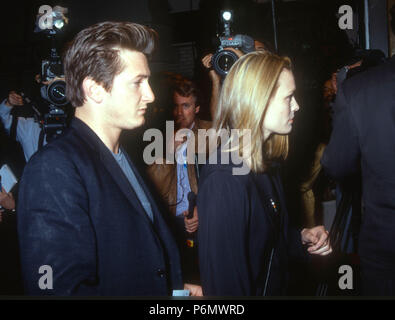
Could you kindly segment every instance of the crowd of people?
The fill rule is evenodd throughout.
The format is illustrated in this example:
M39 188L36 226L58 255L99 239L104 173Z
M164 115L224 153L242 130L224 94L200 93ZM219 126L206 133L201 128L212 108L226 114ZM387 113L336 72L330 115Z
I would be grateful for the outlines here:
M151 72L148 63L159 36L152 28L130 22L102 22L81 30L67 48L63 60L67 97L75 111L67 130L59 137L49 142L44 138L43 147L39 148L42 128L33 118L19 118L14 139L22 145L26 164L18 185L16 201L11 190L1 189L0 206L16 215L23 295L126 296L172 296L180 293L193 296L280 296L289 294L290 267L293 260L303 261L307 265L311 256L327 256L333 252L328 230L315 219L315 198L312 185L322 171L338 183L337 192L341 195L343 183L349 176L362 173L364 216L360 237L363 295L392 295L395 252L391 242L394 225L394 204L391 196L395 185L390 168L395 149L391 137L393 129L395 59L381 60L355 74L351 71L367 65L367 59L354 62L325 82L327 139L318 146L310 177L301 186L307 224L297 227L291 223L280 170L289 150L289 136L299 106L295 96L297 88L290 59L276 54L260 41L255 41L255 51L247 54L230 47L239 58L223 80L211 66L211 53L200 59L211 80L210 112L212 121L200 120L201 94L195 82L180 76L174 77L169 87L174 125L173 138L165 143L171 157L160 157L141 173L120 141L122 132L143 126L148 108L156 98L149 82ZM23 105L23 98L13 91L0 105L0 115L4 131L10 135L13 119L11 109ZM203 147L198 136L205 133ZM42 266L52 271L43 275ZM184 131L183 140L177 137Z

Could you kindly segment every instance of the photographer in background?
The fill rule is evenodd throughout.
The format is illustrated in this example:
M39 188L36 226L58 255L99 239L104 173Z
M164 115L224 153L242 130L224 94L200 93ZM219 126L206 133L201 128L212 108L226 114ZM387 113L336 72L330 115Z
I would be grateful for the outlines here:
M59 136L67 126L72 114L70 106L64 96L58 101L51 92L59 92L66 89L63 87L64 77L56 77L42 82L40 75L36 75L35 80L41 87L40 92L38 97L39 101L31 101L30 98L24 97L14 91L10 91L7 99L0 103L0 119L8 135L21 144L26 162L30 159L33 154L52 139ZM26 109L21 112L18 110L13 110L14 107Z
M36 24L34 32L43 34L47 37L50 44L50 53L40 62L40 74L35 75L35 83L36 87L33 91L33 99L15 91L10 92L7 99L0 104L0 117L5 129L10 137L20 143L27 163L33 154L52 139L57 137L62 134L67 125L71 112L67 113L69 104L65 94L66 88L62 63L61 58L56 48L56 37L62 31L64 26L68 24L68 19L66 15L69 9L58 6L52 8L48 6L41 6L36 19ZM52 19L42 19L43 13L42 8L46 10L52 10ZM17 106L19 109L12 109Z
M215 114L216 107L218 102L219 94L220 93L222 80L220 75L216 71L213 67L212 62L213 57L213 53L209 53L204 56L201 61L204 67L208 70L208 74L212 85L211 89L210 108L210 113L212 118L214 118ZM259 40L254 40L254 46L256 51L261 50L265 50L270 51L270 46ZM227 47L223 50L231 51L235 53L238 58L239 58L245 54L244 52L235 48Z
M17 192L18 184L8 192L3 188L6 184L4 180L2 182L0 176L0 262L0 295L21 295L23 292L21 281L19 254L16 225L16 212L15 212L17 196ZM15 141L12 142L0 122L0 168L6 163L14 174L19 177L23 167L24 159L22 150L17 150Z
M19 178L21 176L24 164L25 164L22 153L21 149L17 148L17 144L11 140L7 132L6 128L3 127L4 120L3 123L0 123L0 169L6 163L15 176ZM10 190L6 191L3 186L2 182L2 178L0 175L0 215L6 210L11 212L15 211L16 204L12 191L13 191L16 195L17 191L15 187ZM8 99L4 102L0 104L0 114L3 107L4 108L11 109L6 105L10 105L8 101L16 105L20 105L23 104L22 97L21 97L13 92L11 92ZM0 217L0 223L2 220Z
M20 143L23 150L26 162L27 162L34 153L38 150L39 144L39 139L42 128L41 128L39 123L32 117L24 118L26 117L18 117L15 119L11 112L14 107L20 107L24 105L23 97L14 91L11 91L8 96L0 105L0 118L6 131L8 135L11 135L13 120L17 121L16 128L15 136L15 140ZM48 142L44 139L43 143L44 145Z

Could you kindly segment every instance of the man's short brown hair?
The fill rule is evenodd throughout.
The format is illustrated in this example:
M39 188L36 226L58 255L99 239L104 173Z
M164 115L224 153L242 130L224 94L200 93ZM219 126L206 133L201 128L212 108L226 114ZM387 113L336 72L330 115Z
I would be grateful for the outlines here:
M200 105L200 95L199 90L196 84L192 81L184 78L184 79L175 81L173 87L173 93L176 93L183 97L189 97L191 96L195 98L195 105L198 106Z
M92 79L103 86L107 91L111 91L114 78L117 74L121 73L124 67L120 55L120 50L124 49L141 52L148 56L150 56L154 50L157 38L157 33L153 30L145 26L129 22L102 22L89 27L79 32L67 49L64 56L64 67L66 83L66 95L68 99L74 107L82 106L86 100L83 88L83 80L88 77Z

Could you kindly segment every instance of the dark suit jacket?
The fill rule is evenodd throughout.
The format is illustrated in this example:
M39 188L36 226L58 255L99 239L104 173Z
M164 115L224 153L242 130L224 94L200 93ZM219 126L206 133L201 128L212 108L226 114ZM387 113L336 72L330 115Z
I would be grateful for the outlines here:
M197 205L199 216L199 227L198 231L200 268L203 293L208 296L258 296L263 295L272 248L275 247L270 276L267 289L267 295L281 295L286 294L290 256L303 256L300 233L295 229L289 227L288 218L281 181L276 167L270 174L255 174L251 172L245 175L233 175L232 170L238 166L230 161L230 164L209 164L204 166L199 183L199 191L197 199ZM274 200L278 213L274 211L270 199ZM218 163L221 156L218 152Z
M46 294L63 295L132 295L168 295L171 289L183 288L177 247L150 194L133 164L128 160L152 206L154 217L154 223L149 219L129 182L109 150L89 127L78 119L74 119L69 130L60 138L51 143L33 157L26 167L21 181L18 214L18 233L20 245L22 269L26 293L36 295ZM38 283L43 274L38 274L41 265L50 265L53 272L53 290L40 290Z
M359 253L363 262L380 268L384 270L395 270L395 143L395 56L386 63L355 76L344 82L337 95L334 114L333 131L330 142L325 151L322 160L322 164L327 173L336 179L343 180L361 169L362 175L363 202L365 207L360 235Z

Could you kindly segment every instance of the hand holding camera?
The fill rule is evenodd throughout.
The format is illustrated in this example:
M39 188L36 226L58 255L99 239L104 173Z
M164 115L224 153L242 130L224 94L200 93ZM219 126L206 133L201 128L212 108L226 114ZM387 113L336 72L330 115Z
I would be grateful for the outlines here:
M5 105L6 105L10 107L16 106L20 106L24 105L23 98L22 96L18 94L14 91L10 91L7 99L5 103Z
M255 50L255 46L254 39L246 35L236 34L238 35L231 35L231 26L230 24L233 19L233 11L221 11L221 18L224 24L224 32L223 36L219 37L220 44L218 49L212 57L211 63L213 68L220 76L225 77L234 63L239 58L244 54L251 52Z

